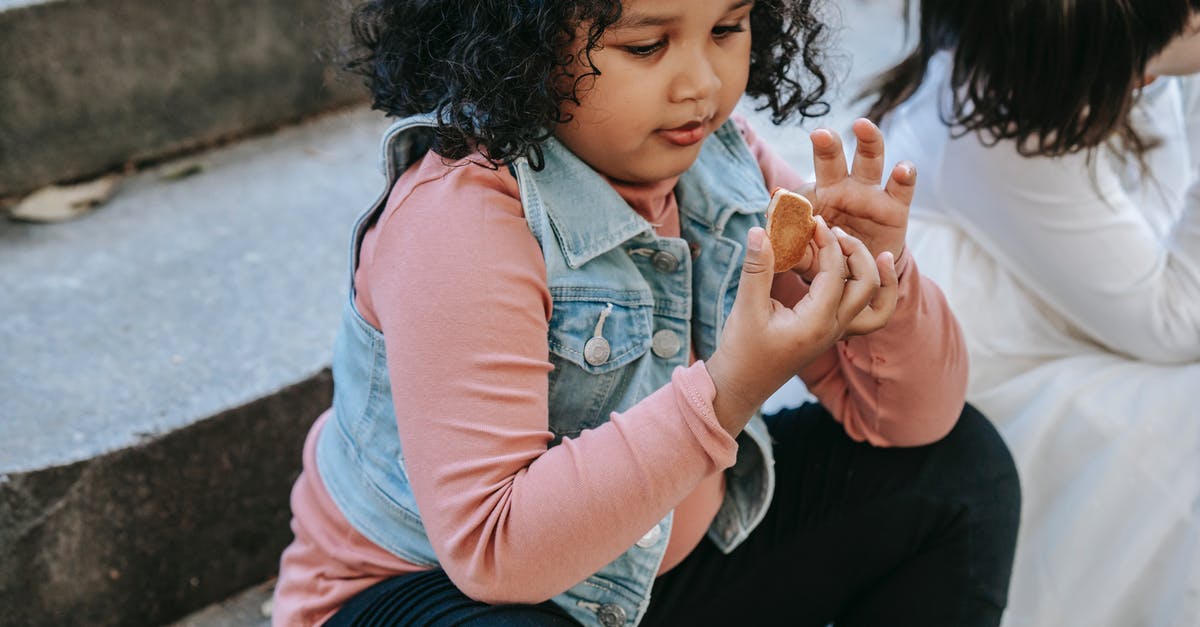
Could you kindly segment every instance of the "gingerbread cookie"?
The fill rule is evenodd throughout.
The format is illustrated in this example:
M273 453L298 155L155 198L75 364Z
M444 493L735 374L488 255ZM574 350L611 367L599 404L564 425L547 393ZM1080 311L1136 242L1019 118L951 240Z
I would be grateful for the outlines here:
M766 212L766 230L773 249L775 258L774 271L777 273L789 270L802 260L816 227L816 223L813 216L813 206L804 196L781 188L775 188L772 193L771 200Z

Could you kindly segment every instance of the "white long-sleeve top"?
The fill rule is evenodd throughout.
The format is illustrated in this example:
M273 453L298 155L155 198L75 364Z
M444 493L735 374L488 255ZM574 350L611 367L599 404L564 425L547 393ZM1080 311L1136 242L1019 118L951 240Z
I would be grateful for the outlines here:
M1011 140L987 147L974 133L955 138L940 118L949 98L950 53L941 53L932 59L926 80L916 94L884 120L889 160L909 159L917 165L919 180L913 211L915 230L922 219L949 222L958 228L1038 302L1024 312L1049 318L1042 321L1008 321L1008 332L1027 324L1055 327L1060 333L1142 361L1182 364L1200 359L1200 77L1162 77L1146 88L1134 116L1138 131L1161 142L1146 156L1149 178L1142 173L1136 161L1108 149L1097 150L1091 163L1085 153L1053 158L1019 156ZM997 303L975 302L959 316L986 318ZM1042 351L1039 345L1026 345L1023 350Z
M1161 143L1146 155L1150 177L1141 176L1136 161L1099 149L1090 165L1085 154L1054 158L1022 158L1011 141L985 146L975 134L954 138L940 118L949 97L949 53L936 56L918 93L883 121L889 162L910 158L920 171L907 240L925 275L940 285L961 324L971 363L967 399L994 422L1010 447L1022 478L1022 521L1003 627L1128 627L1193 627L1200 624L1200 425L1193 393L1200 381L1200 78L1160 78L1145 90L1134 119L1141 133Z

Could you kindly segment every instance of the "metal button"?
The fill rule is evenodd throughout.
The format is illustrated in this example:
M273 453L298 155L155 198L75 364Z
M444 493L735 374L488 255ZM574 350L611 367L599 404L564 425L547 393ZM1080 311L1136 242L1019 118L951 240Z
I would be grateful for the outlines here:
M665 251L658 251L653 254L651 261L654 268L659 272L667 274L675 272L679 266L679 261L672 253Z
M607 362L611 353L611 348L609 343L604 337L592 337L585 343L584 350L584 357L586 362L593 366L599 366Z
M662 536L662 532L659 525L655 525L640 539L636 543L637 546L641 548L648 548L656 545Z
M652 341L652 349L655 355L664 359L668 359L675 356L682 349L682 344L677 334L670 330L665 329L657 331L653 336Z
M625 611L620 605L609 603L601 606L596 613L600 622L603 627L620 627L624 626L627 616Z

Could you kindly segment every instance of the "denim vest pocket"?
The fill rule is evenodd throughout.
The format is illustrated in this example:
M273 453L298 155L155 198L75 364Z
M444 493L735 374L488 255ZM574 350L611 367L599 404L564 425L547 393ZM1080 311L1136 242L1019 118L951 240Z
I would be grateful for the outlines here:
M653 321L652 299L649 294L580 288L552 288L553 310L549 325L548 340L553 369L549 375L550 430L555 434L556 443L564 437L576 437L582 430L596 427L608 420L608 415L617 408L633 369L628 367L646 354L651 344Z

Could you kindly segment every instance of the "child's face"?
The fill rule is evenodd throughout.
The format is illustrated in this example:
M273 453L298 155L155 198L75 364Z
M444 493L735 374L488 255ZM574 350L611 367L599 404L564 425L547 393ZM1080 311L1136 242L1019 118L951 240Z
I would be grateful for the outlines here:
M1146 74L1151 75L1169 75L1182 76L1200 72L1200 13L1196 13L1183 33L1170 43L1161 53L1151 60L1147 67Z
M751 0L624 0L622 19L603 34L600 48L592 52L592 61L602 74L580 84L580 104L564 103L564 110L575 118L554 131L557 138L594 169L612 178L630 182L653 182L679 175L694 163L704 139L726 120L745 90L749 71L751 37L749 19ZM580 31L576 41L583 41L586 31Z

